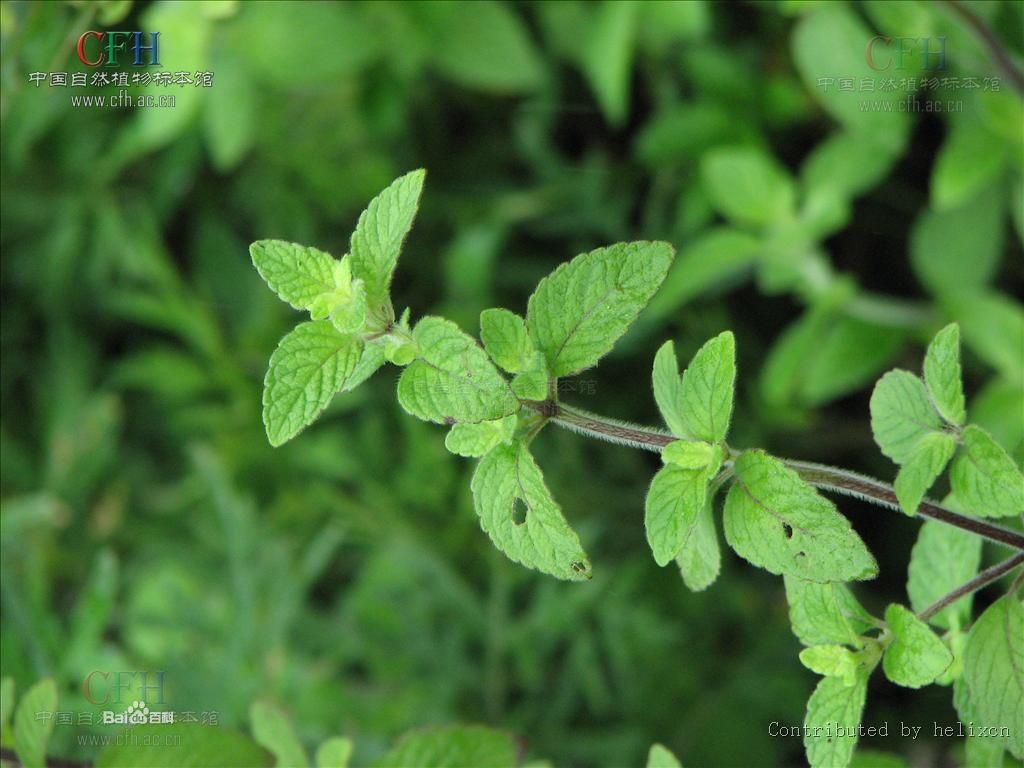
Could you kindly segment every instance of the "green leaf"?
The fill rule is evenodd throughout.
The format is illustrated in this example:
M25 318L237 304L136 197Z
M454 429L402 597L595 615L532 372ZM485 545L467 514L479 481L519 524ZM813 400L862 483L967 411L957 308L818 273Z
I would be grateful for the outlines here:
M885 368L899 351L904 335L898 331L835 314L823 307L809 309L787 328L772 347L762 369L760 386L765 399L772 406L794 405L808 407L816 407L859 389Z
M787 575L784 580L789 610L790 622L794 633L803 644L808 646L839 643L856 646L860 645L859 635L873 626L871 617L844 584L832 582L818 583Z
M794 215L795 189L792 179L766 152L754 147L726 147L712 150L703 156L701 167L702 180L709 197L716 210L736 224L754 227L766 227L782 220L791 219Z
M645 526L647 539L659 567L668 564L678 553L695 528L698 515L705 505L709 475L707 471L684 469L671 464L664 467L656 474L646 497L645 510Z
M801 167L801 180L809 195L832 193L842 198L852 198L870 189L883 179L899 155L897 150L881 142L871 133L840 130L815 146Z
M872 750L866 750L862 749L855 752L848 768L911 768L910 764L900 755ZM974 763L968 763L968 765L974 765Z
M808 92L825 110L846 127L858 134L871 136L894 147L901 146L905 140L909 123L909 115L895 108L895 103L905 97L905 92L898 89L868 93L838 89L837 79L841 77L852 78L854 82L879 76L879 72L871 68L865 57L866 44L872 39L873 33L850 7L836 3L826 3L811 10L802 17L790 37L794 62ZM879 110L865 110L861 104L867 98L878 103ZM886 110L887 103L894 107Z
M545 63L533 43L520 14L513 8L492 0L480 2L416 4L418 13L427 15L427 31L433 59L439 69L450 79L465 86L498 94L512 94L533 91L543 84L545 77Z
M671 432L678 437L685 437L689 435L683 415L684 407L682 400L682 384L673 342L669 340L661 346L655 356L652 377L655 400L663 419Z
M414 731L403 736L393 748L374 762L372 768L485 768L513 768L517 763L515 742L511 736L503 732L480 726L444 726Z
M400 177L373 199L360 217L351 239L352 274L365 282L368 301L372 309L386 303L391 279L403 242L411 227L417 212L426 170L419 169Z
M511 445L499 445L480 460L471 482L474 504L484 530L499 549L515 562L566 580L583 580L590 577L590 564L577 535L570 527L544 483L542 474L525 445L515 442Z
M513 414L501 419L476 423L454 424L445 439L445 446L451 453L465 457L476 457L483 456L500 443L509 441L513 435L516 424L516 418Z
M1011 516L1024 512L1024 477L1005 450L984 430L974 425L968 425L962 432L963 448L954 461L950 473L952 489L958 501L968 511L981 516L992 517Z
M921 284L935 295L957 297L979 291L991 282L996 273L1003 250L1005 205L1001 185L993 185L963 204L941 211L926 209L913 224L910 237L911 264Z
M917 442L900 469L895 480L894 488L902 510L908 515L913 516L927 491L945 468L952 457L956 447L956 441L950 434L934 432L925 435Z
M720 465L722 457L720 448L701 441L678 440L671 443L664 447L661 454L662 460L667 463L689 470L704 470L714 463L714 467L709 470L709 476L714 474Z
M293 727L282 710L268 701L261 700L253 703L249 709L253 735L256 741L274 755L277 766L291 768L305 768L309 765L307 757L296 735Z
M660 744L656 743L650 747L646 764L646 768L682 768L682 765L672 752Z
M381 340L375 340L364 344L355 368L342 385L340 392L346 392L354 389L373 375L385 363L385 343Z
M826 677L834 677L842 680L845 685L850 686L855 685L857 674L858 660L854 653L847 647L839 645L817 645L802 650L799 655L800 662L811 671Z
M721 563L721 556L717 533L712 512L712 501L709 495L676 556L675 560L685 585L693 592L703 591L715 581L720 571Z
M192 768L222 768L226 765L250 766L254 768L268 768L275 763L270 755L251 739L239 732L222 726L217 727L195 723L176 722L172 724L159 724L134 726L120 733L111 735L111 740L97 758L96 768L165 768L170 764ZM168 745L164 750L153 744Z
M339 737L333 737L326 740L318 747L315 757L316 768L347 768L353 749L353 745L350 739Z
M505 309L487 309L480 315L481 339L487 352L496 364L510 373L520 373L528 369L533 361L534 347L527 330L525 322L521 317Z
M527 325L535 346L543 352L552 375L559 378L591 367L612 348L614 343L627 329L662 282L673 259L674 250L667 242L641 242L617 244L585 253L562 265L541 281L528 303Z
M404 370L398 384L398 400L406 411L421 419L438 423L464 422L473 423L502 418L519 410L519 402L484 350L452 322L436 317L425 317L415 327L413 334L421 355Z
M18 704L14 720L14 742L16 754L25 768L45 768L47 747L56 722L58 699L58 693L55 681L49 677L38 682L28 689Z
M959 325L952 323L941 330L928 346L924 364L924 379L934 405L945 420L953 424L963 425L966 415L960 360L959 337Z
M594 91L606 119L614 125L620 125L628 114L630 89L629 82L631 73L638 4L627 0L608 0L597 7L584 44L582 65L591 87Z
M953 295L944 297L944 302L960 324L965 342L979 357L1002 373L1006 378L1019 384L1024 384L1024 357L1019 353L1024 343L1024 310L1019 303L1004 295L994 292L983 292L976 294Z
M970 719L978 726L1004 728L1009 725L1010 736L1002 741L1017 759L1024 759L1024 731L1018 725L1024 721L1024 605L1017 596L1010 594L998 599L978 618L970 632L964 656L963 682L973 715Z
M682 418L689 434L711 443L723 441L727 434L732 411L736 370L735 359L735 341L731 331L725 331L704 344L694 356L682 377L680 407Z
M924 384L918 377L906 371L897 369L887 373L877 383L870 399L871 426L875 441L885 455L900 465L909 459L915 446L925 435L942 430L941 421L930 400Z
M10 748L12 745L10 733L11 720L14 710L15 685L13 677L3 677L0 681L0 746ZM9 507L5 506L5 514L9 514Z
M725 227L708 230L692 241L682 250L670 269L660 290L652 299L639 324L642 329L651 329L657 324L672 316L679 308L695 298L709 294L714 290L739 279L744 273L749 272L763 246L760 239L748 233Z
M811 768L843 768L849 764L858 740L858 731L866 698L867 674L865 670L860 670L853 685L848 685L841 679L832 676L821 679L808 701L805 719L804 747Z
M746 451L735 462L736 482L727 495L723 522L727 541L742 558L773 573L791 575L818 582L841 581L870 578L877 574L877 564L846 518L838 513L835 507L778 460L760 451Z
M317 297L334 289L334 267L337 263L331 255L318 249L279 240L261 240L250 244L250 253L253 263L261 277L278 296L296 309L305 310L309 309Z
M525 400L543 400L547 398L548 392L548 374L543 357L538 353L537 367L515 376L509 384L515 396Z
M271 446L278 446L289 440L314 421L355 372L363 351L363 342L356 337L341 334L327 321L301 323L283 338L272 355L264 383L263 398L263 420Z
M972 119L973 115L954 122L936 157L931 178L931 205L938 211L946 210L965 203L1000 176L1007 159L1007 153L1004 145L993 137L980 119Z
M936 521L928 520L922 525L912 552L908 572L907 591L914 611L920 612L976 575L981 561L982 540L974 534ZM959 630L966 627L970 621L972 596L969 594L941 611L929 620L932 625L945 629Z
M953 655L939 637L907 607L894 603L889 605L885 614L885 620L894 637L886 649L883 658L883 669L889 680L904 687L919 688L935 681L953 662Z

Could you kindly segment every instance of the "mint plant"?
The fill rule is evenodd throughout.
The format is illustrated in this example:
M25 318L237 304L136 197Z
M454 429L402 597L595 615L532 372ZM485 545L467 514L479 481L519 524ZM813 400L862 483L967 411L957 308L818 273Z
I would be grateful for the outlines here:
M671 341L660 347L652 365L653 395L668 430L625 423L584 411L560 401L558 380L595 366L627 330L664 281L675 251L664 241L619 243L579 255L542 280L528 301L525 318L501 307L482 312L479 342L446 318L426 316L411 324L409 309L397 316L390 292L392 273L414 219L425 175L421 169L401 177L374 199L360 217L347 254L338 259L316 249L278 241L258 241L250 248L255 267L280 298L311 316L284 337L270 359L263 396L263 418L270 443L280 446L314 421L334 396L364 382L387 361L403 369L397 387L398 402L411 416L448 427L445 445L452 453L479 459L470 486L481 525L499 551L524 566L570 581L590 578L592 564L531 453L532 440L550 423L582 435L659 453L665 465L654 476L645 503L646 539L659 566L675 562L688 589L704 590L717 579L721 557L714 502L723 493L722 527L727 544L745 561L784 578L792 629L805 648L799 660L823 677L807 703L804 743L811 766L847 766L853 757L870 677L878 667L893 684L911 688L952 684L959 717L980 727L967 743L970 764L1007 752L1024 759L1024 692L1024 575L972 622L970 595L1024 566L1024 534L985 519L1018 516L1024 509L1024 475L990 434L968 421L961 375L958 325L943 327L928 347L921 376L902 370L889 371L877 382L870 403L871 426L878 448L899 467L892 485L844 469L771 455L757 448L740 449L727 443L737 376L734 334L724 332L703 345L682 372ZM848 584L877 576L878 563L848 521L820 491L851 495L925 520L909 566L908 605L892 604L877 618L860 604ZM755 166L757 185L782 184L775 170L747 157L715 159L708 171L715 178L738 162ZM1007 559L979 573L983 540L1013 551ZM952 493L941 505L925 495L948 466ZM780 213L742 205L733 214L764 225ZM672 764L669 758L652 749L651 764Z

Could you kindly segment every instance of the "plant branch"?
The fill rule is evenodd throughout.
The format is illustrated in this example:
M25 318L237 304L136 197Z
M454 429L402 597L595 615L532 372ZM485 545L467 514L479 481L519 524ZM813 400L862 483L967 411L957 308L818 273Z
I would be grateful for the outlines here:
M1024 564L1024 552L1019 552L1013 556L986 569L970 580L961 585L920 612L917 617L926 622L947 607L964 597L996 581L1007 573Z
M980 17L958 0L946 0L945 5L980 37L994 63L1012 83L1018 92L1024 94L1024 76L1004 47L999 39Z
M660 453L665 446L678 439L665 431L611 419L548 400L544 401L523 401L523 405L543 415L547 420L576 433L613 443ZM803 480L823 490L852 496L877 505L900 511L898 499L892 486L876 479L847 470L798 460L783 460L786 466L798 473ZM985 521L959 514L945 508L933 501L924 499L918 508L916 516L933 519L1020 551L1024 551L1024 534Z

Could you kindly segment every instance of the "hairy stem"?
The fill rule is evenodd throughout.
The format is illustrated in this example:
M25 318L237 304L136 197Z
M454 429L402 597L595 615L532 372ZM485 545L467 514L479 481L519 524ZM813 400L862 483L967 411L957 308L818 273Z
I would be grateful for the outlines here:
M918 614L918 618L926 622L944 609L958 600L996 581L1007 573L1024 564L1024 552L1019 552L1013 556L984 570L972 579L964 583L923 610Z
M665 446L678 439L665 431L611 419L549 400L545 401L524 401L523 405L545 416L547 420L576 433L613 443L660 453ZM797 460L783 460L786 466L798 473L803 480L823 490L852 496L874 504L899 511L900 506L892 485L848 470ZM956 513L928 499L921 501L917 511L918 516L939 521L1020 551L1024 551L1024 534L981 520Z

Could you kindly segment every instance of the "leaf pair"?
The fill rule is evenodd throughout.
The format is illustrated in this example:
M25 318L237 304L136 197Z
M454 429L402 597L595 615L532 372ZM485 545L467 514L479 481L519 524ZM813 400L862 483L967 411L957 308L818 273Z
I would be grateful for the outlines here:
M680 377L673 342L668 341L659 349L655 357L652 379L656 403L670 431L677 437L697 439L710 443L720 443L727 436L733 405L736 370L734 335L729 331L725 331L704 344L694 356L685 372Z
M579 255L543 280L529 300L526 319L502 308L483 311L480 322L483 349L450 322L426 317L413 332L421 355L401 375L398 398L406 410L419 418L453 425L445 444L450 451L465 456L483 456L472 479L474 504L483 528L501 551L520 564L566 579L575 580L590 578L590 564L579 540L546 487L541 473L523 440L515 437L519 400L534 401L547 399L551 380L594 366L629 326L663 280L674 254L666 243L635 242L618 244ZM514 376L507 383L495 364Z
M663 417L673 434L684 439L668 444L661 453L666 466L657 473L648 492L645 505L645 524L647 539L657 563L662 566L675 558L687 587L698 592L714 582L720 567L720 553L711 509L713 499L708 487L720 468L723 458L721 443L726 436L732 409L735 374L734 338L730 332L725 332L705 343L680 377L673 342L666 342L655 356L652 378L656 402Z
M354 388L381 366L388 351L386 338L368 344L364 338L369 331L384 332L394 322L388 288L404 240L416 214L425 174L421 169L398 178L372 201L360 217L351 240L351 253L338 260L320 250L278 240L259 240L249 247L253 262L263 279L285 301L297 309L310 311L311 322L301 323L282 339L271 358L264 384L262 417L270 443L277 447L296 435L321 413L335 394Z
M956 450L956 433L962 441L962 449L952 465L950 480L958 502L969 511L984 516L1009 516L1024 511L1024 478L1011 459L987 432L975 425L962 426L966 419L959 356L959 326L951 324L938 333L927 349L924 367L924 381L910 372L896 369L883 376L876 385L870 403L872 429L875 440L884 454L901 466L894 485L903 512L913 515L930 487L945 468Z

